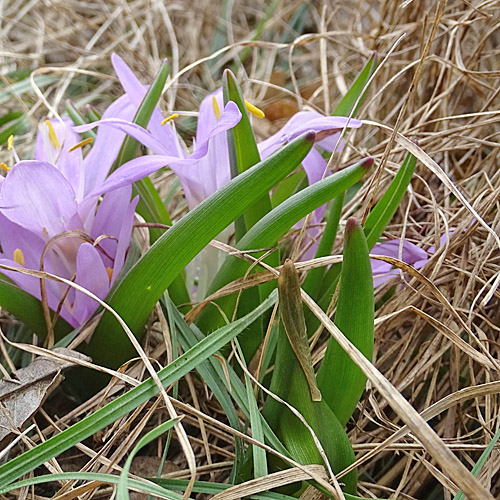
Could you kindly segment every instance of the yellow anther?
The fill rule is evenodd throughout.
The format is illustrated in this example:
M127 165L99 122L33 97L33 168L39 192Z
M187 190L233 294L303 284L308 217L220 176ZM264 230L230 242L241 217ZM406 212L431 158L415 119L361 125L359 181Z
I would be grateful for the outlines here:
M48 119L44 122L48 128L48 137L51 144L54 149L58 149L60 147L58 139L52 124Z
M111 282L112 277L113 273L113 269L109 267L107 267L106 270L108 277L109 281Z
M244 100L247 111L258 118L264 118L265 116L264 112L260 109L252 104L246 100Z
M13 146L14 135L10 135L7 142L7 148L8 150L12 150Z
M179 114L177 113L173 113L162 120L161 125L165 125L168 122L177 118L178 118Z
M21 249L17 248L14 252L13 256L16 263L24 267L25 263L24 255Z
M213 110L217 120L220 118L221 114L219 106L215 96L213 96L212 100Z
M88 138L83 140L73 146L68 149L68 153L80 148L84 147L84 146L93 142L93 138L91 137Z
M5 171L7 172L11 170L11 168L7 166L4 162L0 162L0 168L1 168Z

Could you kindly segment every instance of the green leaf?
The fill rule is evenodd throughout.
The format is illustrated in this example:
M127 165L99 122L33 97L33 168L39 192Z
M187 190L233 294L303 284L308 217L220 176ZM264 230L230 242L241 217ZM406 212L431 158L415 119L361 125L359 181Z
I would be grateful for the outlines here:
M42 476L38 476L14 483L0 489L0 494L2 494L18 489L36 485L60 481L67 481L71 480L82 481L96 481L111 484L118 484L120 477L116 475L99 473L81 472L66 472L68 473L51 474ZM182 500L182 496L159 485L151 481L144 480L128 479L128 483L130 487L157 497L172 500Z
M393 216L402 200L413 175L416 163L416 158L410 153L408 153L401 167L386 192L372 210L365 221L364 232L366 236L368 247L371 250L380 237ZM325 276L318 303L323 310L326 310L337 286L342 266L342 263L331 265ZM312 315L308 315L307 325L313 329L313 323L318 324L316 319Z
M364 229L369 249L375 245L398 208L411 181L416 164L416 157L408 152L404 161L389 187L383 196L371 211L365 222Z
M500 438L500 428L499 428L486 448L481 455L479 459L474 466L471 471L474 476L477 477L481 471L486 461L493 451L497 442ZM466 500L465 494L460 490L455 496L453 500Z
M42 305L38 299L19 288L7 277L0 274L0 302L1 306L12 314L33 331L38 333L42 337L46 335L46 325ZM54 327L56 340L60 338L72 331L73 329L65 320L60 317Z
M183 417L177 417L177 418L166 421L147 433L146 435L142 437L130 453L124 465L118 481L116 496L118 500L129 500L128 487L129 480L128 475L133 459L140 449L173 427L177 423L181 421Z
M6 114L2 118L3 124L11 123L0 132L0 144L6 143L10 136L16 136L24 134L29 128L29 121L27 115L23 113L20 113L20 116L15 116L19 114L14 112Z
M224 101L226 105L230 101L235 102L243 116L237 125L228 131L228 143L232 177L242 173L260 161L260 157L257 145L247 111L247 108L240 88L233 73L229 70L225 70L223 77L223 85ZM260 198L246 210L244 214L245 224L245 229L248 230L259 220L271 210L271 202L267 191ZM239 240L243 233L235 238Z
M373 53L370 59L345 95L341 100L331 115L338 116L349 116L354 108L352 116L355 117L365 98L368 90L367 84L376 69L377 61L377 57L376 53Z
M348 339L371 361L373 354L374 316L374 303L373 280L367 243L363 230L359 224L354 218L350 218L347 222L345 233L344 255L339 293L335 318L335 323ZM366 384L366 377L360 369L333 338L330 337L325 355L317 375L318 384L325 401L344 427L357 405Z
M12 95L16 95L20 98L25 93L34 91L28 74L25 78L8 86L4 85L0 85L0 105L12 98ZM40 75L33 78L38 88L43 88L59 80L59 76L55 75Z
M341 193L330 202L329 207L329 212L326 226L315 254L315 258L331 255L332 250L337 234L344 201L344 193ZM326 267L320 267L310 270L307 274L302 287L313 299L317 299L321 284L326 271Z
M137 262L107 299L110 306L118 312L138 338L142 337L142 330L153 307L173 280L196 255L216 236L258 199L298 165L309 151L314 141L314 134L305 134L254 167L241 174L208 198L185 216L157 240L145 255ZM90 342L89 354L97 364L116 367L132 357L135 351L116 320L110 313L105 312Z
M0 466L0 489L5 487L25 474L30 472L47 461L55 457L114 422L158 394L159 389L154 381L150 378L92 414L81 420L72 426L31 449ZM274 293L252 313L206 337L195 346L158 372L158 376L164 388L171 385L223 347L228 342L239 334L276 302L277 294Z
M314 375L305 328L298 330L296 335L290 335L288 330L293 329L295 323L304 323L300 293L300 283L293 263L287 261L283 266L278 281L281 324L285 326L279 330L275 365L270 390L301 413L319 440L333 471L337 473L353 463L355 459L354 453L344 428L321 396L314 387ZM309 430L299 418L286 407L269 396L264 409L264 414L295 460L303 464L323 464L323 459ZM343 478L348 492L352 493L356 492L357 472L354 470ZM303 360L299 360L298 353Z
M227 416L230 423L235 429L239 429L238 415L231 400L233 398L239 410L244 414L247 419L250 419L250 413L246 389L240 378L236 373L232 366L223 357L225 364L225 369L223 366L221 360L215 357L211 357L199 364L196 368L202 378L207 384L222 407ZM203 332L202 334L195 325L188 326L183 317L175 308L172 312L176 326L179 328L179 338L182 348L186 350L194 346L198 342L204 338ZM261 417L263 430L266 441L276 450L285 455L289 454L277 438L265 419ZM238 451L239 441L236 441L236 448Z
M351 185L358 181L364 174L373 160L369 158L335 173L295 194L286 201L274 209L253 227L235 247L242 249L255 249L271 247L296 223L312 211L336 196L342 193ZM243 276L250 266L248 262L228 255L211 285L210 292L211 294L230 282ZM209 305L200 316L197 324L203 331L208 332L219 324L221 320L220 314L216 314ZM229 315L234 308L236 294L217 300L218 305ZM275 286L271 284L269 288Z

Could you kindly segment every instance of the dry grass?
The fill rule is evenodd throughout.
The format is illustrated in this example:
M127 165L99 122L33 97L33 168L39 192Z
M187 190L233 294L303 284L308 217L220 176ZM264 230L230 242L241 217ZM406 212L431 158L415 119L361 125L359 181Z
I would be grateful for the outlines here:
M290 28L290 21L302 1L280 2L255 43L250 43L269 3L259 0L251 2L202 0L193 8L186 3L146 0L101 2L36 0L2 2L0 55L3 73L21 68L65 67L56 83L43 90L44 100L34 97L29 111L33 124L48 113L46 103L62 114L68 91L77 102L86 96L100 110L121 91L115 79L109 77L111 52L118 52L145 82L152 79L163 57L169 58L173 74L161 105L165 112L176 111L190 115L205 94L217 87L221 68L234 64L249 49L248 56L236 71L247 95L275 119L306 106L329 113L374 49L384 62L372 85L370 96L359 115L366 123L351 139L351 146L335 161L344 164L369 154L376 158L377 172L345 209L343 217L360 216L388 185L405 153L404 137L417 142L422 151L412 186L386 233L388 238L404 238L425 249L438 244L441 236L449 233L449 240L436 251L421 272L434 286L417 277L402 276L397 291L377 312L375 365L419 413L447 397L433 415L432 427L464 464L473 465L498 428L499 402L497 392L500 319L498 279L500 268L498 203L500 191L499 151L500 1L367 1L311 2L302 37ZM360 465L362 494L404 499L451 499L457 487L437 466L432 453L409 434L379 450L378 445L395 434L405 422L370 383L356 422L351 424L350 436L361 461L367 452L371 455ZM223 482L233 457L233 440L223 414L196 377L181 382L177 411L184 413L201 478ZM73 468L96 471L117 470L139 432L164 418L165 410L158 399L119 422L93 441L79 446L77 452L52 463L53 470ZM44 438L103 404L103 399L120 389L116 385L109 394L101 394L59 419L44 412L37 421ZM500 495L500 453L495 450L479 478L494 496ZM155 359L167 359L158 323L152 326L146 351ZM154 475L165 442L159 442L150 455L139 475ZM188 477L184 456L179 452L168 464L173 477ZM66 414L66 401L48 406L52 415ZM277 124L268 120L260 125L259 133L266 136ZM178 127L188 135L194 123L188 115ZM128 374L140 380L147 372L135 367ZM5 109L19 109L23 103L13 97ZM218 57L204 60L214 50L223 49ZM101 488L97 496L108 498L111 492ZM35 131L25 136L26 151ZM80 69L98 72L93 76L82 75ZM473 388L460 399L460 389ZM480 356L463 346L465 340ZM465 205L453 189L466 197Z

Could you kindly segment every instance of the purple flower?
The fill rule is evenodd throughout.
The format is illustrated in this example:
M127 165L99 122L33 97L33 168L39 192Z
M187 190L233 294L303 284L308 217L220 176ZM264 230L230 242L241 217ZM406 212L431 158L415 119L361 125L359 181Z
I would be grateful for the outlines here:
M149 164L149 173L163 166L168 166L177 174L183 187L189 207L193 208L224 185L230 180L230 166L226 132L240 121L241 115L235 103L230 102L224 107L221 88L203 99L200 106L197 129L193 153L189 156L183 151L176 136L174 124L162 126L163 118L157 109L153 115L148 127L149 131L122 119L104 119L92 124L76 127L75 131L82 132L88 130L94 126L106 124L130 135L150 149L155 155L134 160L127 164L127 172ZM341 130L347 125L351 128L361 127L361 121L342 117L326 117L312 111L298 113L278 132L258 145L261 158L265 159L282 146L308 130L315 130L321 138L316 145L327 151L333 151L339 139ZM123 87L132 102L140 104L148 88L141 84L127 65L118 56L113 55L112 60ZM303 162L310 184L316 182L321 178L326 167L326 162L318 150L313 148ZM107 182L116 182L112 174ZM340 151L343 145L341 140L337 149Z
M103 188L104 180L116 157L125 133L107 128L99 129L94 146L87 156L83 159L78 136L71 128L71 120L47 120L40 128L36 143L34 160L21 161L14 165L0 183L0 264L44 270L74 281L104 299L121 271L130 242L137 198L131 202L131 183L114 190ZM86 295L61 283L46 281L47 303L53 311L61 307L60 315L74 327L84 323L99 305ZM18 273L2 271L20 287L37 298L41 298L39 279ZM104 116L122 116L129 120L136 111L127 96L123 96L107 109ZM104 197L99 202L99 195L105 193Z
M164 121L160 111L156 108L148 125L149 131L124 119L117 118L111 119L105 118L92 124L75 127L75 131L84 132L98 125L106 125L111 128L128 134L149 148L154 154L132 160L123 166L119 172L111 174L104 186L112 188L142 177L145 171L147 176L162 167L169 166L178 176L185 192L189 207L193 208L223 185L230 181L229 162L226 137L226 132L237 124L241 118L241 113L234 102L229 102L224 108L221 101L223 96L214 105L214 93L205 99L201 105L197 131L193 151L189 156L180 145L173 121L162 126ZM142 85L125 63L114 53L112 60L123 87L132 102L139 106L147 91L147 86Z
M377 243L370 252L373 255L377 255L391 257L399 259L417 269L422 268L428 261L430 257L435 251L434 245L426 251L407 241L402 241L401 255L400 253L401 239L395 239L381 243ZM394 277L399 275L399 270L393 268L392 264L379 260L371 259L371 265L374 278L374 288L375 288L389 281ZM444 245L448 239L450 233L441 236L440 241L440 245ZM451 233L455 228L450 228Z

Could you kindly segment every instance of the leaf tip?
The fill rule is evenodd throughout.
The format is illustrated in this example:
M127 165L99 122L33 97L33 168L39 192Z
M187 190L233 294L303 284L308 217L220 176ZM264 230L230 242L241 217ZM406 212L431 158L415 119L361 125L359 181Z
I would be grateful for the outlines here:
M357 219L353 217L350 217L347 221L345 229L346 236L349 236L354 233L354 232L360 225Z
M372 166L374 162L374 158L372 157L367 157L363 162L362 164L365 169L367 170Z
M309 130L305 135L305 140L309 141L313 143L315 142L316 134L317 133L313 130Z

